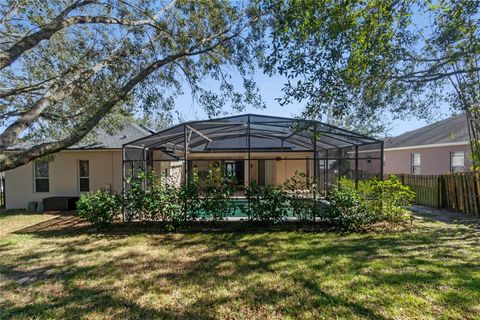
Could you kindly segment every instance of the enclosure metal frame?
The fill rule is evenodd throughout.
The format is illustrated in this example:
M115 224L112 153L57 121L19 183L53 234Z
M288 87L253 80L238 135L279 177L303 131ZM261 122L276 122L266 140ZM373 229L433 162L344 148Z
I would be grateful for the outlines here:
M164 152L176 160L167 160L151 159L152 162L161 161L183 161L184 174L185 178L183 183L188 183L189 175L188 165L191 139L194 132L199 137L211 142L222 139L211 139L199 129L194 127L198 125L209 125L208 130L215 130L212 134L228 133L231 128L240 127L245 127L245 133L239 131L237 137L246 137L246 147L241 149L222 149L197 151L204 153L225 153L232 152L246 154L248 179L251 180L251 161L256 159L252 159L252 151L266 153L271 152L312 152L313 158L288 158L288 160L313 160L313 183L318 192L319 168L319 161L324 161L324 175L325 179L323 189L327 188L329 173L329 160L354 160L354 181L357 188L359 179L358 173L359 169L359 160L378 160L380 165L378 172L379 178L383 180L384 150L384 141L313 120L298 119L250 114L241 115L200 121L191 121L179 124L142 138L126 143L122 145L122 193L123 204L125 204L126 176L127 164L131 163L132 170L135 162L141 162L145 171L147 167L147 152L160 149L164 145L173 144L173 149L183 153L183 158ZM256 129L262 134L255 134L256 138L277 140L281 140L281 150L272 150L268 148L256 148L252 150L252 125L261 125L284 129L288 129L285 136L281 136L282 131ZM359 147L369 146L378 145L379 149L372 149L371 152L379 151L381 156L363 158L359 156ZM142 149L142 159L130 160L126 157L128 149ZM340 157L341 149L353 147L353 157ZM284 149L285 142L303 147L307 149L301 151ZM335 150L339 153L338 157L329 157L330 150ZM298 124L298 128L282 126L282 124ZM324 158L318 156L319 148L325 152ZM252 117L265 119L263 121L251 121ZM311 132L311 136L300 135L304 131ZM317 201L317 192L313 192L313 202ZM222 160L220 158L204 159L202 161ZM322 136L332 140L328 142L322 140ZM247 120L235 122L234 120L243 118ZM276 160L276 158L261 158L265 160ZM187 211L187 202L185 202L185 215ZM228 124L221 121L233 120ZM122 216L125 222L125 209ZM331 147L320 147L320 144ZM177 130L177 134L170 132Z

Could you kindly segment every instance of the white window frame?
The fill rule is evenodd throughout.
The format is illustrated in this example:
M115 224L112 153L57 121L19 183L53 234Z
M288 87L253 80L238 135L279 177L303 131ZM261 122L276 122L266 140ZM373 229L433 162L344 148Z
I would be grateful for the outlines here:
M91 191L90 184L90 161L87 159L79 159L77 162L77 188L79 193L87 193ZM81 176L80 173L80 162L83 162L81 161L86 161L88 164L88 176ZM88 190L86 191L82 191L80 181L83 179L88 179Z
M50 165L48 161L47 161L38 160L33 162L33 192L36 193L49 193L50 191ZM47 167L47 172L48 176L46 177L37 177L36 174L37 172L36 167L38 163L46 163ZM46 191L37 191L37 180L47 180L48 182L48 190Z
M421 173L421 154L419 153L411 153L410 158L410 170L412 175L420 175ZM415 161L414 160L416 155L418 155L419 164L417 165L415 165ZM418 168L418 172L416 172L415 168Z
M454 173L455 172L464 172L466 171L465 162L465 151L453 151L451 152L450 153L450 172ZM463 155L463 165L461 166L453 166L453 157L455 153L462 153ZM456 171L453 169L457 167L461 167L463 169L460 171Z

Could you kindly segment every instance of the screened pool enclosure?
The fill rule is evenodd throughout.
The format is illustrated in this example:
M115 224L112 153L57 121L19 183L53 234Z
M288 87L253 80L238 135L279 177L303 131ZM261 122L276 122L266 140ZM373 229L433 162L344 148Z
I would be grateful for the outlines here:
M201 185L212 169L221 172L222 180L218 183L229 183L236 189L232 196L239 201L246 201L245 192L246 187L253 183L259 186L282 185L291 180L303 180L299 189L291 192L292 196L307 198L315 201L323 197L331 186L337 184L340 177L346 177L356 181L376 177L383 178L383 141L379 140L316 121L249 114L222 118L182 123L135 141L123 145L123 194L129 193L129 178L143 171L152 172L167 184L180 188L195 177Z

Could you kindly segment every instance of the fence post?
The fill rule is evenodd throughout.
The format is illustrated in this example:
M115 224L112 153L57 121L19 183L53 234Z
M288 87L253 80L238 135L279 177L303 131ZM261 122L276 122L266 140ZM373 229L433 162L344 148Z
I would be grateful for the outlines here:
M475 191L475 201L477 210L475 213L476 215L480 214L480 188L478 176L478 173L474 173L473 176L473 188Z
M436 178L437 194L437 207L440 208L442 207L442 189L441 176L437 176Z

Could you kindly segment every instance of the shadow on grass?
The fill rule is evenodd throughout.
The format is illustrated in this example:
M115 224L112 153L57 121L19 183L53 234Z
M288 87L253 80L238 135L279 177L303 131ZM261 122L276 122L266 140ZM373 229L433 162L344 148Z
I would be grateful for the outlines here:
M62 294L49 299L22 306L11 304L3 304L1 314L4 318L37 316L48 317L88 316L93 310L97 313L118 318L138 318L147 319L166 318L189 319L211 319L216 317L216 309L220 306L226 306L241 302L240 315L244 312L243 308L254 312L254 318L264 318L266 310L275 309L274 314L295 317L299 317L303 313L327 306L335 309L338 316L356 315L369 318L384 319L381 315L373 309L353 301L348 297L332 294L323 289L314 274L292 273L287 281L279 286L265 283L263 280L243 281L255 275L274 275L277 271L274 264L286 261L294 267L298 262L322 254L322 250L309 249L287 254L274 254L273 244L277 241L266 238L247 240L239 233L222 233L206 239L185 239L179 240L169 236L161 239L151 239L150 243L152 247L168 247L175 251L201 246L209 253L191 261L182 263L154 258L145 252L129 252L94 266L77 266L78 262L91 251L79 249L84 245L89 243L88 239L79 241L73 241L56 248L56 254L60 253L68 256L69 266L50 263L43 267L25 271L17 271L18 265L32 265L37 257L24 255L17 258L14 263L0 263L0 274L12 281L4 289L13 292L23 290L19 283L41 290L41 286L48 283L61 283L64 289ZM143 306L137 303L140 298L139 293L150 292L169 294L177 288L196 286L202 291L233 287L239 282L243 283L232 294L218 295L203 294L194 299L189 298L186 306L179 309L173 306L157 308ZM105 288L85 287L77 284L87 280L93 283L108 275L118 280L129 274L139 275L139 279L131 284L132 299L127 299L119 294L119 288L114 286ZM115 250L115 246L95 247L96 253ZM347 247L339 246L332 250L339 254L351 250ZM233 263L233 269L226 273L223 267L224 263ZM289 288L290 283L304 292L299 294ZM152 273L148 279L141 276Z
M24 216L38 215L42 215L46 213L51 213L49 212L33 212L27 211L23 209L0 209L0 218L4 218L14 216ZM58 214L61 212L50 212L53 214Z
M98 228L86 222L74 214L70 213L24 228L15 232L17 234L31 234L46 237L56 237L77 235L84 234L90 234L118 236L140 234L166 234L174 232L178 233L228 233L233 232L250 233L273 232L288 232L295 231L307 233L312 232L321 232L328 231L340 233L351 233L351 231L345 230L339 230L323 223L318 222L314 223L310 221L291 221L279 223L268 223L248 221L205 221L187 222L175 227L173 231L169 231L171 224L164 222L150 221L152 222L137 222L115 223L105 228Z
M401 233L373 234L342 234L314 229L299 229L298 225L261 226L242 223L228 224L230 229L217 224L191 226L188 230L165 234L161 225L116 225L109 231L97 231L74 216L58 220L54 219L20 232L36 234L41 245L27 252L17 250L17 245L9 244L0 249L10 258L0 260L0 276L8 281L0 289L19 298L27 289L35 298L28 304L15 304L13 299L0 303L0 318L60 318L81 317L154 319L158 318L201 319L223 318L227 316L245 318L301 318L306 317L369 318L376 319L395 318L394 308L403 308L406 317L416 317L433 312L433 318L451 310L463 315L472 314L470 307L478 303L480 288L478 265L479 232L469 228L452 228L447 225L436 226L419 224L415 230ZM406 295L416 296L419 300L428 290L438 292L439 296L428 296L411 311L399 301ZM51 294L49 286L60 286L58 294ZM293 230L308 230L314 232L289 232ZM135 246L140 242L142 246L140 250ZM60 262L54 257L64 257Z
M411 208L415 217L428 221L432 221L441 222L449 224L470 226L471 227L480 229L480 215L467 214L462 212L445 209L440 209L423 206L414 206Z

